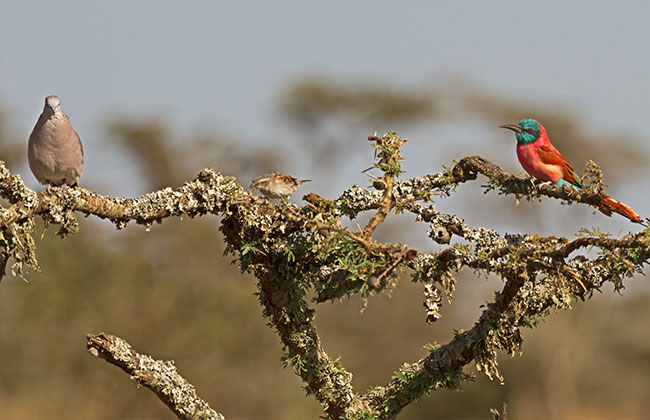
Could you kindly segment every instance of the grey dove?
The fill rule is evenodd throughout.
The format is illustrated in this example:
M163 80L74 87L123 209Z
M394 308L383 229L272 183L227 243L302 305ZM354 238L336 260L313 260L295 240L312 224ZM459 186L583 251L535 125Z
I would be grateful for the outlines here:
M30 169L40 183L49 186L72 186L76 185L83 172L83 148L79 136L71 125L68 116L61 111L60 102L58 96L47 96L45 100L45 106L29 138L28 157Z

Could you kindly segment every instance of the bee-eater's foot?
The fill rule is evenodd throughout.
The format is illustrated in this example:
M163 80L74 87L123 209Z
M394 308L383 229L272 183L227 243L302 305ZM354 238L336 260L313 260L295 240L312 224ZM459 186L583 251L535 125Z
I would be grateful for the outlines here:
M533 178L529 178L530 183L532 188L532 193L537 194L538 192L538 186L542 184L542 182L537 179Z
M550 181L542 181L538 179L533 179L533 182L535 186L546 185L550 185L553 183Z

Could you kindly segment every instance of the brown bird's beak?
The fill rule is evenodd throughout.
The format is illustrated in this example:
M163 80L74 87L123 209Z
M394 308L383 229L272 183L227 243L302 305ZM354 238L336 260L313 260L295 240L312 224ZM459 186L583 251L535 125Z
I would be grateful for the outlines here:
M503 128L511 130L517 133L521 133L523 132L522 128L515 124L508 124L506 125L502 125L498 127Z

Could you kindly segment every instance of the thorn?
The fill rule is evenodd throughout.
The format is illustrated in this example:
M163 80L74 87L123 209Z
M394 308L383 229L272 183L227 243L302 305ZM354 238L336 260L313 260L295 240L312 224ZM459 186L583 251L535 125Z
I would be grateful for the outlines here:
M369 298L370 297L366 296L362 298L363 304L363 305L361 309L360 310L360 315L363 315L368 306Z
M587 292L587 288L586 287L578 275L570 269L567 269L567 270L571 277L579 283L585 292Z

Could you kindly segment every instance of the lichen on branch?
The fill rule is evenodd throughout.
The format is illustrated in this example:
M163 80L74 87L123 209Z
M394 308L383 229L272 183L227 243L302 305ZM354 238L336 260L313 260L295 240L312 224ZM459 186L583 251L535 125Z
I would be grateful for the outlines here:
M225 420L224 416L213 409L197 395L194 386L178 373L173 361L154 360L151 356L136 352L127 341L117 336L102 333L98 334L87 334L87 348L89 353L94 356L99 357L118 367L128 374L133 381L150 389L180 419L193 420Z

